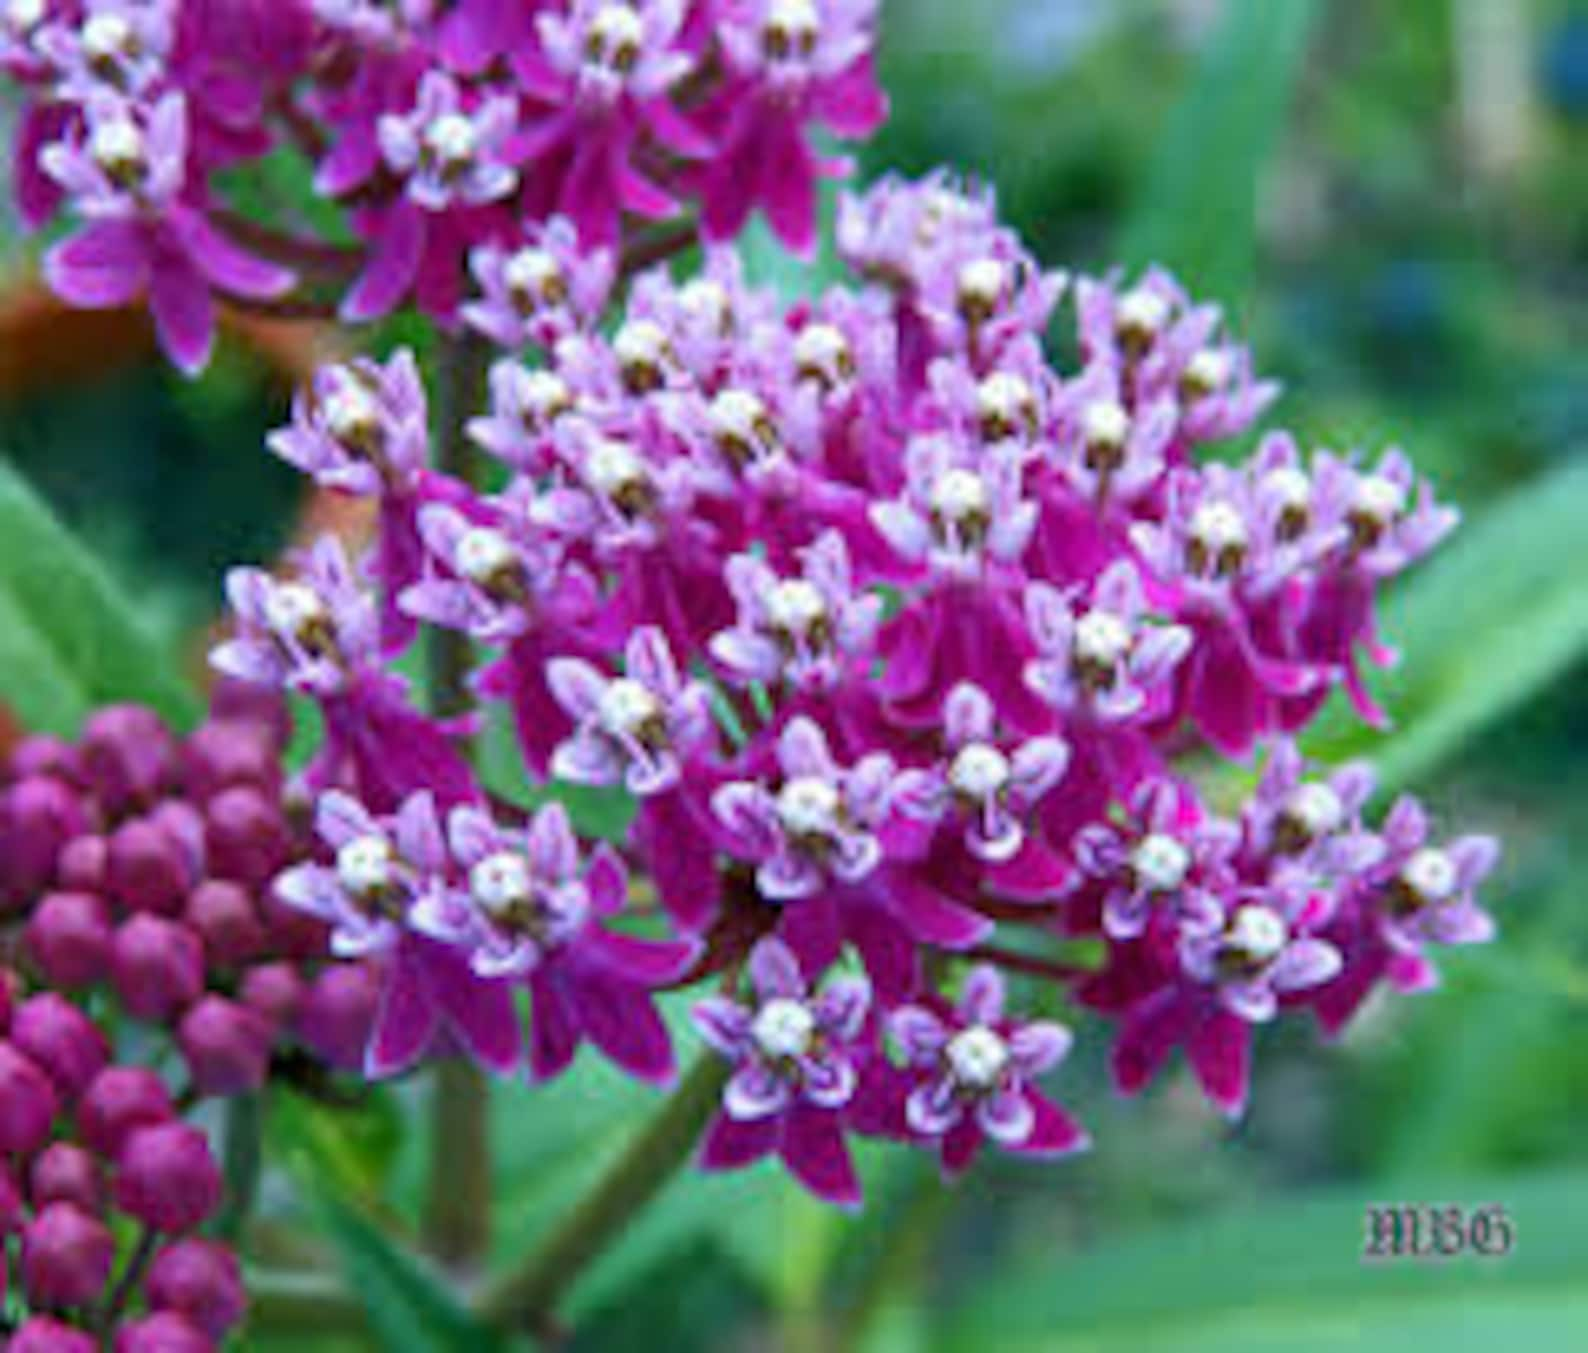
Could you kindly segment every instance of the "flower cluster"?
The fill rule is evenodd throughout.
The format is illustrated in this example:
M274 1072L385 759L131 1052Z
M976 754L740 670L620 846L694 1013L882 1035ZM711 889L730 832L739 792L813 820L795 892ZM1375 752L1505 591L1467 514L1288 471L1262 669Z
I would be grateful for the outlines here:
M23 998L18 974L0 969L0 1237L12 1256L0 1276L16 1275L19 1290L8 1296L7 1349L15 1353L94 1353L112 1339L119 1353L201 1353L218 1347L245 1312L245 1297L237 1259L226 1246L192 1233L220 1207L222 1175L203 1132L181 1120L166 1085L152 1070L114 1060L106 1031L58 993L45 991Z
M35 227L64 212L78 228L48 254L46 277L70 304L103 308L146 297L167 354L189 373L205 366L211 348L217 298L233 307L325 305L347 322L371 321L411 298L448 325L457 318L470 264L485 283L490 323L536 328L541 312L581 313L593 297L558 273L569 244L561 232L523 226L563 215L587 247L616 248L624 221L659 222L718 241L733 236L758 207L791 249L814 244L818 180L843 170L810 144L817 127L849 141L870 135L887 113L871 67L877 0L464 0L444 5L422 0L13 0L0 9L0 68L25 94L14 154L21 216ZM331 237L291 220L281 229L232 210L229 194L250 168L296 159L318 195L341 210ZM271 204L296 217L304 203Z
M168 1028L180 1050L193 1094L232 1095L262 1086L277 1052L297 1048L332 1066L359 1069L378 991L375 971L365 965L328 963L327 932L275 898L274 879L307 849L283 783L284 707L247 694L222 692L208 722L179 740L152 711L138 706L108 706L92 715L75 745L35 734L15 749L0 796L0 908L19 923L21 959L40 982L56 992L77 994L108 987L125 1016Z
M280 899L331 926L337 953L380 962L383 1000L367 1063L377 1075L458 1046L495 1071L555 1075L585 1040L632 1074L665 1081L673 1061L654 993L714 979L723 988L694 1011L702 1034L735 1067L703 1161L726 1168L775 1152L814 1193L849 1204L859 1197L845 1135L865 1132L929 1146L956 1172L988 1141L1016 1153L1063 1154L1087 1139L1037 1082L1069 1049L1065 1027L1017 1017L1004 971L1047 972L1112 1023L1115 1081L1135 1092L1181 1047L1212 1102L1233 1115L1245 1107L1252 1029L1300 1009L1335 1031L1375 986L1427 987L1436 947L1488 938L1474 892L1497 853L1487 837L1438 844L1410 799L1371 826L1369 770L1308 768L1291 741L1337 688L1375 720L1362 669L1392 656L1375 632L1375 596L1455 524L1401 455L1310 454L1276 431L1242 464L1202 460L1197 449L1250 432L1274 395L1212 305L1195 304L1165 273L1073 281L1043 270L982 194L943 177L886 182L840 204L837 244L859 283L790 305L748 283L732 253L709 251L697 276L634 270L588 244L588 211L533 226L524 254L479 245L464 321L501 349L468 436L499 463L496 489L484 492L430 463L425 390L407 354L324 370L272 447L331 491L373 500L381 534L367 561L322 541L283 576L239 568L228 582L238 629L214 656L227 675L317 701L327 737L309 776L323 856L281 878ZM459 632L484 651L471 690L512 727L535 800L482 783L456 740L474 726L421 715L393 666L421 624ZM758 46L722 36L722 69L799 111L793 67L824 80L863 61L863 31L831 5L734 5L760 25ZM546 51L608 54L635 34L616 85L664 89L678 34L657 6L596 7L543 23ZM1236 762L1266 756L1261 784L1234 815L1219 814L1174 759L1198 744ZM545 788L577 783L626 806L620 839L582 844ZM701 95L693 119L717 138L768 137L764 95ZM1042 343L1069 287L1079 363L1056 370ZM1102 964L1077 973L1048 958L1067 937L1086 937ZM528 55L518 77L560 91L563 66ZM495 181L455 172L455 192Z

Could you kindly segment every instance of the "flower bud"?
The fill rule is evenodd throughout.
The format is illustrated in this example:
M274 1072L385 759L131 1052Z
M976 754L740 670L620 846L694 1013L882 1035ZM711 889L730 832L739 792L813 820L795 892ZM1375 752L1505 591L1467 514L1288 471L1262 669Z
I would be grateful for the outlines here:
M217 995L207 995L196 1003L184 1016L179 1027L178 1040L195 1088L204 1095L228 1096L260 1088L267 1078L271 1045L271 1027L264 1017L245 1005Z
M23 1215L23 1197L9 1168L0 1164L0 1242L20 1228ZM3 1290L0 1290L0 1301L3 1301Z
M21 1272L28 1299L35 1307L64 1308L87 1304L101 1295L115 1259L115 1240L106 1225L71 1202L56 1202L41 1209L22 1233Z
M259 684L222 676L211 687L211 720L255 726L264 732L279 755L291 737L292 721L289 704L281 691Z
M145 819L163 830L179 850L190 885L204 875L206 855L206 832L203 814L194 804L183 798L168 798L157 804Z
M121 825L110 838L106 868L107 888L113 898L128 909L170 915L176 913L195 877L190 859L182 845L165 827L150 819L137 819Z
M281 772L277 748L270 729L262 724L236 719L212 719L189 736L182 750L184 781L188 794L196 801L207 801L226 789L237 786L252 786L272 798L280 797Z
M206 809L207 839L211 872L216 876L259 887L268 884L286 864L291 846L288 830L278 802L250 785L225 790L210 801Z
M254 966L244 976L240 986L240 996L245 1004L264 1018L273 1030L284 1028L295 1020L304 997L304 983L295 966L287 961Z
M89 826L88 815L77 793L60 780L50 777L32 777L13 784L0 800L0 887L7 898L24 901L49 885L55 874L58 855L68 840L83 833Z
M58 1106L57 1095L49 1077L9 1042L0 1042L0 1153L19 1155L30 1154L47 1140Z
M217 879L203 881L189 896L184 913L185 921L201 939L210 966L238 967L259 954L265 944L265 929L250 893L238 883Z
M236 1256L228 1248L211 1241L185 1238L164 1247L154 1259L144 1286L151 1309L179 1314L217 1342L239 1323L246 1309L246 1297Z
M364 963L337 963L326 966L310 984L298 1021L298 1036L311 1051L334 1068L353 1071L361 1070L374 1023L381 985L372 965Z
M19 741L12 752L8 768L10 779L17 780L38 776L50 776L72 785L80 784L82 769L81 759L75 748L64 740L47 734L30 734Z
M74 837L62 848L57 863L57 883L64 890L88 893L101 893L106 887L109 848L107 839L102 835L91 834Z
M212 1353L217 1345L185 1317L173 1312L161 1312L130 1321L119 1328L114 1345L115 1353Z
M220 1203L223 1188L221 1176L204 1133L189 1124L174 1121L135 1130L125 1141L118 1156L115 1189L116 1205L124 1212L162 1233L173 1234L187 1231L207 1219Z
M101 1072L87 1088L77 1106L77 1123L81 1139L91 1149L108 1158L114 1158L134 1131L168 1122L173 1117L174 1109L167 1086L156 1073L144 1067L112 1065Z
M204 986L203 949L198 937L187 927L162 917L140 913L126 920L115 933L113 949L113 972L116 989L126 1010L134 1017L154 1021L166 1021L196 1000Z
M85 725L81 745L86 776L97 797L112 812L123 812L151 803L170 782L175 765L175 744L169 731L154 711L135 705L108 706L96 712Z
M105 1182L100 1162L83 1147L64 1141L57 1141L49 1146L34 1159L29 1176L31 1202L36 1210L58 1202L71 1203L93 1216L103 1212L105 1201Z
M110 968L113 936L108 907L101 898L85 892L56 892L45 897L29 919L24 935L27 954L46 981L55 987L71 990L93 985L104 979Z
M86 1332L47 1316L35 1316L28 1319L12 1336L6 1347L6 1353L98 1353L99 1347L98 1341Z
M324 957L327 947L327 928L324 923L302 911L286 905L270 890L260 897L259 910L268 935L268 948L286 958L300 962Z
M55 992L43 992L20 1004L14 1012L10 1032L11 1042L49 1076L64 1100L75 1100L106 1065L110 1055L109 1043L100 1028L73 1004Z

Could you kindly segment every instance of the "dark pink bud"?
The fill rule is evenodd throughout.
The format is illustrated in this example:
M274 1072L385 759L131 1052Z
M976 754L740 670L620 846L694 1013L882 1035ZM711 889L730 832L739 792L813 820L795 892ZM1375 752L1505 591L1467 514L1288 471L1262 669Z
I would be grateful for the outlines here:
M97 1025L67 999L53 992L44 992L27 999L14 1012L10 1032L11 1042L45 1072L67 1102L75 1099L101 1071L110 1057L108 1041Z
M240 987L241 998L246 1005L262 1016L275 1031L291 1024L296 1018L304 997L304 984L295 965L286 961L255 966L245 974Z
M242 885L226 880L211 879L203 881L189 896L184 914L187 923L201 939L208 961L212 966L237 967L259 954L265 944L265 929L251 895Z
M109 845L105 837L96 834L75 837L63 847L57 861L57 883L63 890L92 893L99 893L105 890L107 880Z
M101 898L84 892L60 892L47 895L30 917L23 937L29 957L50 985L69 990L97 984L109 973L113 936L108 907Z
M115 1259L115 1241L105 1224L71 1202L56 1202L41 1209L23 1232L21 1268L23 1283L33 1306L48 1308L67 1308L92 1302L102 1293Z
M105 1200L105 1186L102 1168L97 1158L84 1148L71 1143L58 1141L49 1146L35 1158L30 1173L30 1195L35 1210L59 1202L72 1203L90 1215L97 1215L103 1211Z
M272 1028L265 1018L247 1006L218 995L207 995L186 1013L179 1027L178 1039L196 1090L205 1095L229 1096L260 1088L268 1075Z
M283 693L263 685L220 676L211 688L211 718L216 721L237 722L257 726L266 734L278 752L285 747L291 736L292 720L289 704Z
M114 1342L115 1353L212 1353L217 1345L185 1317L173 1312L161 1312L139 1318L121 1326Z
M261 724L235 719L212 719L189 737L182 751L186 791L194 800L204 801L231 787L252 786L273 799L280 798L281 771L277 747L270 730Z
M171 782L175 765L175 741L155 712L137 705L106 706L94 714L85 726L81 745L86 777L100 800L111 812L123 812L152 803Z
M179 911L188 890L196 880L191 863L182 845L163 827L150 819L139 819L122 824L110 838L106 870L107 889L115 900L129 909L171 915Z
M336 963L323 968L310 985L298 1021L298 1036L309 1049L333 1067L355 1071L363 1067L380 995L380 983L372 965L364 963Z
M116 931L113 950L113 971L116 988L127 1011L135 1017L155 1021L168 1020L192 1003L204 989L203 948L198 938L188 927L160 916L141 914L129 918Z
M6 1353L98 1353L99 1341L88 1333L50 1317L34 1316L26 1321L17 1331L6 1346Z
M156 805L147 816L146 820L161 828L179 848L190 883L202 877L205 871L206 847L206 832L203 814L193 803L181 798L167 798Z
M204 1133L188 1124L175 1121L135 1130L126 1140L118 1157L114 1199L122 1211L167 1235L184 1232L206 1220L220 1203L223 1187L221 1175Z
M288 859L291 846L289 833L278 800L248 785L225 790L209 802L206 811L208 852L212 874L256 886L265 886L282 870Z
M162 1249L151 1264L145 1287L148 1303L156 1311L168 1311L182 1316L217 1342L241 1321L246 1309L246 1298L238 1262L232 1251L217 1243L199 1239L181 1239Z
M72 784L79 784L82 771L81 759L76 749L63 739L45 734L31 734L21 739L12 751L9 767L9 778L17 780L40 775L51 776Z
M77 1124L81 1138L89 1148L106 1157L115 1157L133 1131L167 1122L173 1117L174 1109L167 1086L156 1073L144 1067L113 1065L102 1071L87 1088L77 1106Z
M0 1240L18 1230L21 1224L23 1209L23 1197L8 1166L0 1165ZM0 1293L1 1301L4 1293Z
M302 911L282 903L271 890L260 894L259 911L267 929L270 948L285 957L301 961L326 957L328 930L324 923Z
M17 993L20 985L15 973L10 968L0 968L0 1032L9 1029Z
M58 855L68 841L89 829L89 817L77 792L54 777L32 777L13 784L0 800L0 890L11 901L26 901L50 884L55 875Z
M58 1106L56 1092L48 1075L8 1041L0 1043L0 1154L29 1155L47 1140Z

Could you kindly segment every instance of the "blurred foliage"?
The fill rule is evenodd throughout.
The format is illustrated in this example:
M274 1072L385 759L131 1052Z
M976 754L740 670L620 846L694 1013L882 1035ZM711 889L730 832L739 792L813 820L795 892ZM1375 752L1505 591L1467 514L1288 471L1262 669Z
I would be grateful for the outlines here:
M1089 1158L1054 1169L991 1160L960 1190L942 1190L928 1161L866 1153L869 1209L854 1220L817 1210L770 1168L669 1188L576 1294L573 1349L813 1347L825 1327L848 1349L898 1350L1238 1348L1588 1346L1588 1135L1588 920L1578 876L1587 821L1588 481L1581 456L1588 419L1588 10L1572 0L1533 0L1521 24L1525 143L1504 173L1478 166L1465 145L1461 13L1506 0L1044 0L892 0L882 63L896 118L863 159L868 172L918 173L944 162L996 184L1003 209L1048 261L1082 272L1153 258L1175 264L1192 290L1230 303L1266 370L1291 388L1277 415L1311 443L1370 451L1399 440L1466 513L1464 532L1387 601L1383 625L1406 664L1376 680L1396 725L1379 735L1332 711L1313 741L1331 754L1373 755L1393 788L1416 787L1445 819L1493 825L1509 843L1494 901L1505 931L1492 951L1451 956L1441 994L1370 1007L1341 1045L1318 1048L1307 1029L1265 1029L1252 1116L1230 1129L1178 1077L1129 1105L1108 1092L1098 1030L1083 1024L1064 1083L1099 1145ZM206 383L187 388L153 366L126 362L90 387L30 389L0 402L0 448L110 566L89 564L11 477L0 484L0 662L31 719L63 727L106 693L177 701L144 632L175 636L211 615L224 562L270 556L289 535L298 499L293 477L259 451L262 433L284 416L284 389L268 364L234 344ZM347 1273L369 1317L272 1280L251 1341L261 1349L488 1348L444 1282L408 1257L427 1145L423 1085L374 1090L352 1111L277 1094L251 1247L261 1265ZM596 1065L549 1088L505 1087L493 1100L498 1261L524 1254L617 1151L656 1095ZM1362 1265L1363 1206L1400 1199L1505 1204L1517 1228L1517 1252L1506 1260ZM492 729L485 752L496 788L522 791L505 729ZM784 287L809 286L755 235L751 271ZM591 831L620 825L595 796L577 807ZM40 605L40 579L60 576L74 604ZM130 628L106 572L139 602Z

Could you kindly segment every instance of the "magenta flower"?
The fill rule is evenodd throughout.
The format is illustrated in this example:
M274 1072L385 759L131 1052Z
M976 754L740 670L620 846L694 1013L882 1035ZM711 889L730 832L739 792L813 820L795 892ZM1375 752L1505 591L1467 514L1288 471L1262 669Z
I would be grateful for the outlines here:
M905 1120L912 1135L937 1142L946 1174L957 1175L970 1165L985 1139L1011 1152L1036 1156L1058 1156L1085 1149L1090 1143L1083 1129L1033 1085L1035 1078L1061 1061L1069 1050L1072 1035L1060 1024L1043 1021L1018 1023L1005 1016L1005 981L990 965L977 965L968 974L957 1006L902 1005L888 1016L888 1030L905 1059Z
M1327 877L1352 878L1377 864L1385 851L1382 839L1362 826L1361 813L1376 785L1376 775L1366 762L1349 762L1327 777L1306 778L1304 761L1293 741L1276 742L1243 818L1244 850L1257 856L1283 859Z
M557 423L580 408L579 395L560 372L547 368L529 368L514 360L506 359L494 363L489 374L490 413L470 420L467 433L477 444L512 468L530 475L544 474L552 465L556 454L554 432Z
M615 274L615 259L611 249L581 250L573 223L564 217L555 217L543 225L529 227L522 241L511 248L494 242L481 245L470 255L470 268L483 293L480 300L463 305L461 312L464 321L502 348L515 349L533 343L549 352L562 337L593 330L609 297Z
M383 115L378 124L379 145L387 168L404 178L407 197L426 211L439 212L455 206L475 206L500 200L513 191L518 177L516 169L502 158L504 146L517 121L516 101L506 95L485 94L473 108L466 105L461 87L443 72L430 71L421 79L413 109L404 115Z
M1339 951L1327 941L1298 933L1279 906L1268 904L1279 900L1277 893L1268 899L1239 902L1228 912L1221 929L1211 935L1182 930L1179 958L1188 976L1213 988L1222 1006L1250 1023L1270 1021L1277 1012L1279 996L1322 986L1339 972L1343 963Z
M755 1001L749 1006L725 997L709 997L693 1006L692 1017L706 1043L736 1066L724 1093L722 1111L707 1132L701 1155L703 1169L737 1169L776 1150L791 1173L817 1197L847 1207L859 1206L860 1185L844 1141L844 1111L856 1094L863 1050L859 1045L870 1004L870 987L862 977L839 977L829 980L819 995L812 992L792 951L779 940L770 936L756 943L747 964Z
M1174 399L1166 394L1150 402L1137 398L1128 405L1121 371L1110 363L1097 360L1063 390L1056 407L1059 437L1055 457L1075 491L1094 503L1130 503L1147 493L1163 476L1176 429L1178 411Z
M35 51L53 66L56 97L68 102L84 102L111 92L133 100L145 96L167 75L179 6L172 0L87 0L81 15L71 22L50 22L50 3L25 3L11 6L7 27L18 39L31 38Z

